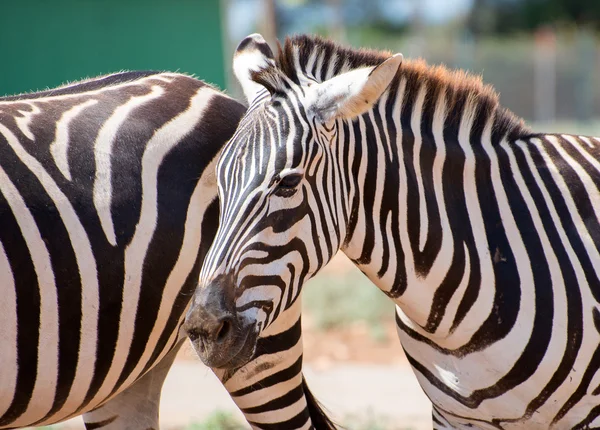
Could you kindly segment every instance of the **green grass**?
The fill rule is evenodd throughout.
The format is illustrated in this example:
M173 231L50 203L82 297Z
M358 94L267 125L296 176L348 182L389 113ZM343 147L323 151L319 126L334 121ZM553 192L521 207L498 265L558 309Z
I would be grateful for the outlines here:
M384 334L381 322L393 319L393 303L367 278L357 269L341 275L337 275L330 273L319 274L304 287L303 294L303 306L305 310L312 318L319 329L328 329L348 326L358 322L363 322L367 324L372 334L376 339Z
M245 430L247 427L242 424L232 413L223 411L216 411L204 420L200 422L192 422L182 430Z

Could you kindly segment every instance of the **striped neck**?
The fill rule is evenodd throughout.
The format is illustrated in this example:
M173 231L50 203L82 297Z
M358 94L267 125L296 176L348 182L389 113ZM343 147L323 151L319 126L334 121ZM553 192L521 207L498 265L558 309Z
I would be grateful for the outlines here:
M453 331L456 322L445 321L433 311L439 287L449 280L447 274L460 281L462 274L451 272L465 269L454 267L453 252L468 242L461 235L459 214L477 198L470 188L478 159L488 159L486 150L529 134L518 118L500 106L496 94L471 78L439 68L429 68L422 62L402 64L402 72L371 111L354 122L344 122L340 132L340 152L346 165L341 169L348 172L347 199L350 205L346 239L342 249L376 285L406 309L411 321L428 333Z

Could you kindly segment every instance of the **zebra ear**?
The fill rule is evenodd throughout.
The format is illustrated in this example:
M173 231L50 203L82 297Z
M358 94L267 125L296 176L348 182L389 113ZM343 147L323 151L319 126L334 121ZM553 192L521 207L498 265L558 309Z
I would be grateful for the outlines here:
M233 58L233 69L236 77L240 83L249 104L251 104L260 90L265 88L263 86L253 81L251 77L252 72L256 72L266 68L274 63L274 56L269 46L261 34L256 33L248 36L239 43Z
M313 112L319 121L328 122L337 118L352 119L366 112L371 109L396 75L403 58L401 54L396 54L377 66L353 70L334 77L324 82L309 87L307 93L308 109Z

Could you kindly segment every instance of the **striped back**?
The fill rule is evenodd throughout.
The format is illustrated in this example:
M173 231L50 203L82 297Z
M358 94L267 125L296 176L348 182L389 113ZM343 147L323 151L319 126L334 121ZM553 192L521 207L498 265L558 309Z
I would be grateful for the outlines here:
M80 82L39 93L0 98L0 227L0 364L0 428L50 423L90 410L131 384L169 352L180 338L179 327L199 274L199 267L216 230L217 212L213 160L233 131L245 108L197 79L177 74L149 72L126 72Z

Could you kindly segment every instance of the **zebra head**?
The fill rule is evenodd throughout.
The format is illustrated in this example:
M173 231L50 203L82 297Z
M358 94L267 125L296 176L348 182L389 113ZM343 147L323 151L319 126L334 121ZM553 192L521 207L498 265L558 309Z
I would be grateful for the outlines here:
M371 67L356 69L345 63L335 77L327 77L325 71L308 72L318 68L317 52L312 57L312 65L293 63L294 53L280 52L279 59L275 59L268 45L260 35L251 35L241 42L234 56L234 70L248 100L249 108L233 137L223 150L217 165L217 178L220 200L220 227L204 262L192 309L188 315L188 327L203 346L199 352L204 361L214 367L233 367L252 357L258 335L266 334L272 323L298 299L303 284L328 263L344 242L351 209L347 196L350 179L340 166L343 153L339 145L344 120L350 120L369 111L397 73L402 57L397 55L382 59ZM297 49L286 43L285 50Z

